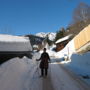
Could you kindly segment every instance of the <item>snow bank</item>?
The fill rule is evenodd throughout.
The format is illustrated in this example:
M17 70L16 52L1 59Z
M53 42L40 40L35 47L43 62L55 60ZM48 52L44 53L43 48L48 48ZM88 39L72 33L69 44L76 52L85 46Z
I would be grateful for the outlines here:
M79 74L84 75L89 75L90 77L90 52L84 54L83 55L73 54L71 58L71 63L70 61L67 65L73 69L73 70Z
M27 84L26 81L27 80L29 79L28 76L30 77L31 69L32 71L35 64L34 61L25 57L22 59L16 58L12 59L5 63L0 66L0 90L28 90L25 88L28 88L26 84Z
M5 63L0 66L0 90L31 90L32 86L33 78L34 80L34 75L36 71L38 66L39 66L39 62L36 61L36 58L37 60L40 56L40 53L37 52L36 54L35 52L32 59L29 59L25 57L21 58L23 59L15 58L11 59Z
M64 56L68 56L69 58L70 59L73 53L75 53L74 41L72 39L65 47L65 48L60 51L56 53L55 57L59 58L63 58Z
M32 49L30 42L28 37L15 36L9 35L5 35L1 34L0 37L0 51L31 51Z

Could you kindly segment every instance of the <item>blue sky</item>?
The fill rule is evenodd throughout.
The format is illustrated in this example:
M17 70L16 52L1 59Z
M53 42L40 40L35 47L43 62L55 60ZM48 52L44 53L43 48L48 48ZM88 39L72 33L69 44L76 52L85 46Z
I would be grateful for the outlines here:
M67 27L69 23L70 23L72 19L72 15L73 11L77 5L81 2L85 2L86 4L90 5L90 0L0 0L0 33L5 33L5 32L9 34L20 35L30 34L34 34L40 32L55 32L61 28L62 27Z

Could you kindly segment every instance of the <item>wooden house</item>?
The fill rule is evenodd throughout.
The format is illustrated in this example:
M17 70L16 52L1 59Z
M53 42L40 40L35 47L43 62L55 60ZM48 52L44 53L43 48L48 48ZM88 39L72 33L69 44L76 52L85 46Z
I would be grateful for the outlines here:
M69 38L73 35L69 35L60 39L55 42L56 46L56 50L57 52L63 49L67 44L70 40L72 38Z

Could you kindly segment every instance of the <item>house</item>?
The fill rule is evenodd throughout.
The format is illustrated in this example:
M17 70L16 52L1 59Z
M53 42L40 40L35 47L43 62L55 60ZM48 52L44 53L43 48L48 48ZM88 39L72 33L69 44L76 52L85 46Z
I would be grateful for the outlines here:
M29 38L22 36L17 36L4 34L0 34L0 64L1 64L11 59L12 58L16 57L23 58L21 57L25 56L29 58L31 58L32 57L31 52L32 52L32 48L31 44L29 40Z
M56 46L56 50L57 52L63 49L66 45L71 39L71 36L73 35L70 35L66 36L60 39L55 42Z

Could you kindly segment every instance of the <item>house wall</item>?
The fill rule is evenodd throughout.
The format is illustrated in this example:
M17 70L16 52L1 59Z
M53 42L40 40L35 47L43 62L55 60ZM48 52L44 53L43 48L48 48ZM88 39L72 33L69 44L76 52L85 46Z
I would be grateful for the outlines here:
M90 25L88 26L81 31L74 39L75 49L76 51L85 45L89 42L90 42Z

